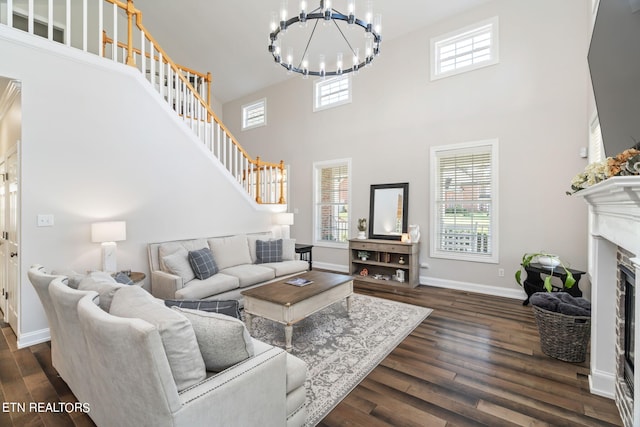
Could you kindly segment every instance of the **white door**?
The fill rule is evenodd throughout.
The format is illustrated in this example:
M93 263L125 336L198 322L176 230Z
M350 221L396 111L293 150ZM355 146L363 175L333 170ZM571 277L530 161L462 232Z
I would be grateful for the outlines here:
M19 208L18 161L17 144L9 152L6 163L6 169L7 185L4 187L8 190L6 207L8 216L6 250L8 252L7 273L7 287L8 291L7 300L8 322L15 332L18 334L18 314L19 294L18 290L19 280L19 232L18 216Z
M7 193L6 188L8 185L5 178L6 167L4 159L0 159L0 288L1 292L0 299L0 310L2 313L0 317L4 323L8 321L7 299L6 297L8 289L7 282L7 258L8 260L6 233L6 195Z

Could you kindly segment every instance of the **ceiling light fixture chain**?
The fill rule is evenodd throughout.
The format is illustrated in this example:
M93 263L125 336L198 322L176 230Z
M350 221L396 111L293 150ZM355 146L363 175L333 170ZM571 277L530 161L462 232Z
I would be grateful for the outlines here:
M377 15L374 22L370 1L365 20L355 17L355 0L348 0L348 14L343 13L331 7L331 0L319 0L319 7L308 13L306 11L306 0L300 1L300 13L287 19L287 6L285 0L280 15L280 19L276 22L275 13L271 24L270 43L268 49L275 61L290 72L298 73L304 76L333 76L356 72L361 68L369 65L380 52L381 36L381 16ZM343 68L342 53L338 51L332 54L336 59L335 66L331 70L327 70L325 59L328 53L322 50L319 55L318 68L309 67L309 53L314 37L318 38L317 31L319 22L327 23L331 21L346 44L353 57L351 68ZM288 33L293 24L298 23L300 27L306 27L308 21L315 21L313 28L304 48L298 50L303 52L294 62L293 46L289 46L287 56L283 58L282 49L284 34ZM340 25L363 29L364 37L360 40L349 39ZM361 50L365 52L364 57L360 57ZM288 34L287 41L294 37ZM299 66L292 65L295 61Z

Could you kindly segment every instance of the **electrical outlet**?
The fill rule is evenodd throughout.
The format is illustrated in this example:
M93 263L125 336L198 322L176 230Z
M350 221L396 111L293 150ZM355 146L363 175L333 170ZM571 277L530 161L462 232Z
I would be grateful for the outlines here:
M498 271L498 276L500 277L504 277L505 273L505 270L503 268L499 268Z

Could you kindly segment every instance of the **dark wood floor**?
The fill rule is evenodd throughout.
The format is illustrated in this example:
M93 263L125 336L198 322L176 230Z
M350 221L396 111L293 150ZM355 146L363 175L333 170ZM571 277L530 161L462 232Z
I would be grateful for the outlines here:
M321 422L320 426L515 426L622 426L614 401L589 394L588 388L588 363L574 364L554 360L541 353L538 335L531 308L522 306L519 301L422 286L415 289L402 289L369 284L356 283L356 292L434 308L433 313L411 334ZM0 324L3 335L0 339L0 397L3 402L45 402L74 401L73 395L51 366L49 344L41 344L17 351L15 336L7 324ZM78 413L68 414L4 412L0 407L0 426L93 426L88 416Z

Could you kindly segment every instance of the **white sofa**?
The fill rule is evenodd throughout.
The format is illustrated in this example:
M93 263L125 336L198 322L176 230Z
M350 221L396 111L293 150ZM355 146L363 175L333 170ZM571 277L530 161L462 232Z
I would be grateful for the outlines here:
M254 234L240 234L231 236L193 239L148 244L148 254L151 277L151 291L155 297L165 299L192 299L238 300L243 307L241 291L306 271L309 263L295 258L295 239L283 239L282 248L282 261L274 262L260 263L260 258L256 251L256 242L273 240L271 233L256 233ZM196 250L209 247L219 272L211 277L201 280L195 277L187 259L189 251Z
M139 287L118 285L97 279L94 288L100 291L74 289L67 285L67 277L47 274L41 266L33 266L29 271L29 277L43 304L51 328L53 366L69 386L79 402L88 405L90 416L99 427L158 426L187 427L210 426L301 426L306 418L305 393L306 363L280 349L251 338L248 334L241 337L252 350L252 355L219 372L202 371L204 366L191 367L207 361L198 335L194 350L193 336L198 327L190 316L220 316L235 327L245 327L240 321L224 315L193 312L187 317L187 310L171 309ZM85 289L93 287L92 278L84 278ZM118 311L118 316L99 308L106 303L110 311ZM148 315L162 321L153 324L146 320ZM173 342L169 343L166 329L172 329ZM174 321L166 320L164 309L168 310Z

